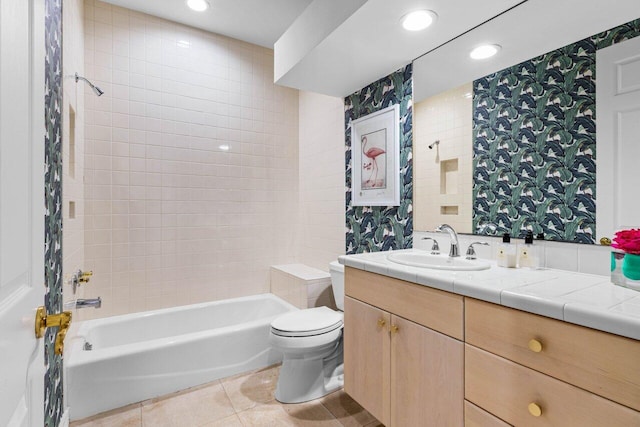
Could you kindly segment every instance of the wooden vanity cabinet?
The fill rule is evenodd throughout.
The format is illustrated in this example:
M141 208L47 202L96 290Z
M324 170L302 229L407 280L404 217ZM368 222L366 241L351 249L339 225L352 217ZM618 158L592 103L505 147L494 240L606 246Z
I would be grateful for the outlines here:
M429 426L503 427L518 426L640 427L640 341L403 281L385 276L347 267L345 271L345 314L344 327L345 391L388 427Z
M487 412L481 408L465 400L464 406L465 408L465 427L511 427L511 425L506 423L500 419Z
M462 338L463 298L459 296L387 277L347 268L345 284L345 391L387 427L422 426L462 426L464 422L463 393L464 350L462 342L434 329L438 326Z
M640 426L640 342L635 340L545 317L473 299L467 298L465 302L465 398L490 413L514 425L553 426L600 426L615 427Z

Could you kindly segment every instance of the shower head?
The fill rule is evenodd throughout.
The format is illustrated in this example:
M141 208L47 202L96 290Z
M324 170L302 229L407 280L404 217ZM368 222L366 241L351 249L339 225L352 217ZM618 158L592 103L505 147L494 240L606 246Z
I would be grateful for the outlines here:
M80 79L86 82L97 96L100 96L104 94L104 91L102 90L87 79L75 73L75 80L77 83Z
M429 149L433 149L433 147L439 145L440 141L438 140L436 140L436 141L429 145L428 146Z

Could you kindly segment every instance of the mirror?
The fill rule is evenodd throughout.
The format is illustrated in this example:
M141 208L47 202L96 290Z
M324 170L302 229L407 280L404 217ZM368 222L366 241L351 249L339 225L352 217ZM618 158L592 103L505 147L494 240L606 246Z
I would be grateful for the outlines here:
M535 7L541 3L530 0L444 46L414 61L414 223L416 231L430 231L438 224L449 223L460 232L494 235L510 232L514 237L521 237L526 230L544 234L545 239L594 244L601 234L596 234L595 101L595 55L598 50L640 34L640 20L625 23L629 16L640 16L640 7L629 2L623 5L626 15L613 10L609 17L591 1L585 1L584 22L577 18L573 24L562 20L580 13L563 10L550 23L563 25L535 33L546 35L540 43L528 41L527 27L531 21L549 23ZM467 53L478 40L503 44L496 61L486 60L480 65L471 63ZM597 25L585 17L598 15L602 18ZM558 4L554 11L567 6Z

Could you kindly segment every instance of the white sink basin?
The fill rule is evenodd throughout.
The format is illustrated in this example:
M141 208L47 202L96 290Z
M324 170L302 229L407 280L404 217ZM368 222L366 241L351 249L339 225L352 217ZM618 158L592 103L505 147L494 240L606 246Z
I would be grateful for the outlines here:
M388 260L395 263L416 267L444 270L459 271L472 271L485 270L490 268L489 262L478 260L467 260L463 257L452 258L445 254L436 255L432 255L426 252L399 252L397 253L392 253L387 256Z

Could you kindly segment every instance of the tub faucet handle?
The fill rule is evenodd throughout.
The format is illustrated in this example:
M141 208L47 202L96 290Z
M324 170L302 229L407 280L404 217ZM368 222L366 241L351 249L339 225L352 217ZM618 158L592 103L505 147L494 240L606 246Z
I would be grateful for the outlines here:
M70 279L66 282L72 286L72 290L74 295L76 294L78 286L84 283L88 283L93 274L93 271L83 271L79 269L72 274Z
M77 274L79 283L88 283L93 273L92 271L86 271L78 270L76 274Z

